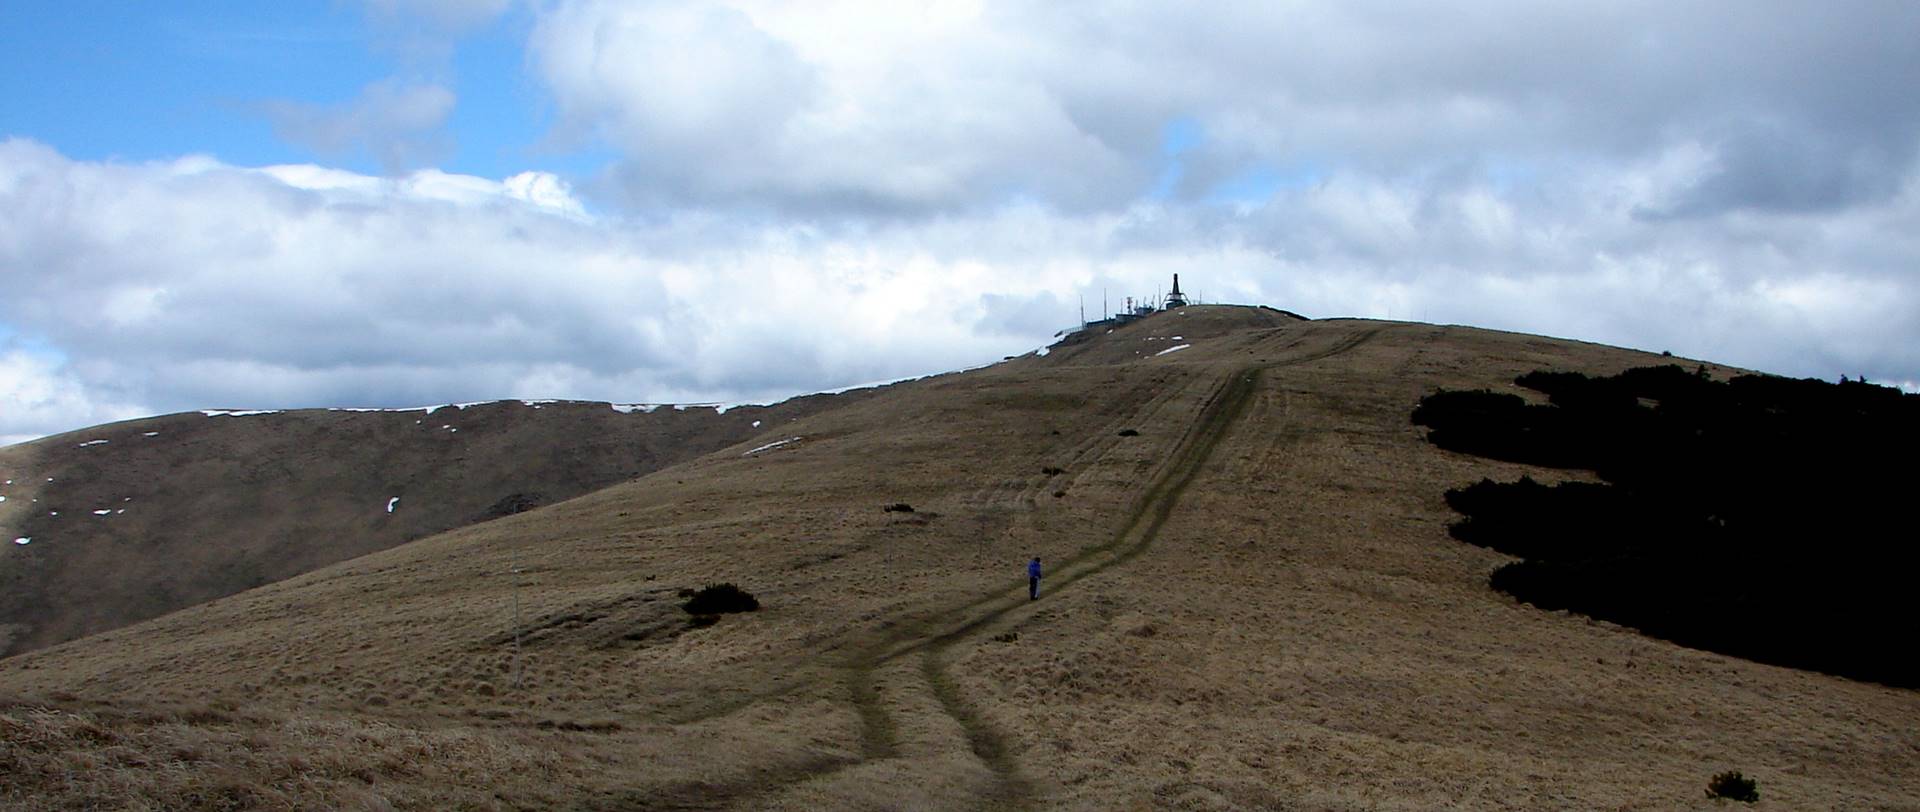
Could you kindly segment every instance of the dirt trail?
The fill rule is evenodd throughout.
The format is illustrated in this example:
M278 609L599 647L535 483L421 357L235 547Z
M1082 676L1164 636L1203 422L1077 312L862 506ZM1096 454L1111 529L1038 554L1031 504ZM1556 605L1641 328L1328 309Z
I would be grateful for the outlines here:
M1221 379L1172 455L1171 460L1151 482L1122 528L1107 543L1082 550L1047 577L1048 591L1054 592L1141 555L1152 545L1179 501L1234 424L1240 420L1258 390L1259 378L1267 369L1311 363L1353 350L1379 333L1378 328L1350 336L1323 350L1237 369ZM875 664L916 652L923 654L922 671L945 711L964 727L975 755L994 771L998 785L986 801L989 807L1027 808L1033 796L1031 784L1020 772L1001 734L982 721L944 669L945 652L961 641L1010 616L1031 614L1035 607L1015 587L1010 597L1005 593L993 596L1011 601L941 633L883 655Z
M861 721L861 759L814 764L766 777L751 786L724 789L687 808L747 807L801 783L824 780L869 762L902 757L901 724L887 708L886 694L878 685L880 670L904 658L919 655L918 688L931 694L941 712L960 728L974 756L993 774L993 784L977 801L981 808L1031 809L1036 791L1017 763L1003 734L983 719L945 669L946 653L954 646L1002 621L1017 624L1035 609L1021 585L984 594L925 619L897 624L882 637L862 647L842 667L846 692ZM1216 381L1192 424L1147 485L1123 524L1109 540L1083 549L1051 569L1045 583L1050 594L1135 558L1149 549L1189 486L1254 399L1262 373L1270 369L1311 363L1352 351L1379 333L1378 328L1352 334L1325 348L1238 368ZM1146 406L1146 412L1162 409L1171 397L1155 397ZM1268 351L1288 352L1300 346L1298 338ZM903 690L897 672L886 690ZM936 618L962 617L942 625Z

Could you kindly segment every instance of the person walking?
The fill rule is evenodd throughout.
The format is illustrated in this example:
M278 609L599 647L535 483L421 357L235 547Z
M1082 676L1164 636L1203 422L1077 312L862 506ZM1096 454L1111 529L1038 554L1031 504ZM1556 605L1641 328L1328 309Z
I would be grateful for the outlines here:
M1027 570L1030 588L1030 600L1034 600L1038 597L1042 572L1041 558L1035 555L1028 565Z

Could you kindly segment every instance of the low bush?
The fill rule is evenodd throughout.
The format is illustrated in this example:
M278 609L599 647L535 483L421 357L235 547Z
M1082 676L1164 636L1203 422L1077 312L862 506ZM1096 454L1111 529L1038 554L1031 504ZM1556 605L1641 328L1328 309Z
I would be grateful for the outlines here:
M683 609L691 615L712 615L754 611L759 608L759 603L754 596L731 583L722 583L701 588L683 605Z
M1756 803L1759 799L1756 782L1743 776L1739 771L1728 771L1714 776L1709 783L1706 793L1709 799L1726 799L1748 803Z
M1920 456L1920 397L1859 382L1837 384L1747 375L1723 383L1669 364L1598 378L1567 372L1529 372L1515 382L1548 395L1550 405L1531 405L1515 395L1483 391L1436 393L1421 401L1411 420L1432 427L1429 440L1445 448L1517 462L1592 470L1605 482L1544 485L1528 478L1506 484L1486 480L1446 492L1446 502L1464 517L1448 529L1454 538L1525 559L1495 571L1490 585L1538 607L1579 612L1685 645L1761 661L1903 686L1920 686L1920 668L1885 641L1904 636L1892 619L1913 617L1909 574L1920 564L1920 551L1898 510L1920 483L1908 461Z
M883 512L896 512L911 513L916 510L908 503L901 502L887 505L883 508Z
M1129 428L1127 429L1123 429L1118 432L1118 436L1129 437L1139 436L1140 433L1134 429Z

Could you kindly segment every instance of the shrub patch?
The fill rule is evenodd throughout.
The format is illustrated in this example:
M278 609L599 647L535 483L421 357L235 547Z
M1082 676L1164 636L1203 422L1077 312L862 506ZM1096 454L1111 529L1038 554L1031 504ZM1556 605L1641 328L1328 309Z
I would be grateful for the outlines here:
M1726 799L1748 803L1756 803L1759 799L1756 782L1743 776L1739 771L1729 771L1714 776L1709 783L1706 796L1711 799Z
M1608 378L1545 370L1521 375L1515 383L1547 395L1547 405L1532 405L1517 395L1487 391L1439 392L1420 401L1412 422L1430 427L1429 441L1450 450L1538 466L1590 470L1604 482L1545 486L1529 478L1506 484L1486 480L1446 492L1447 503L1464 517L1448 529L1455 538L1524 559L1496 570L1490 585L1541 608L1571 610L1686 645L1761 661L1908 687L1920 686L1920 671L1890 640L1911 638L1916 617L1908 585L1920 551L1899 510L1920 483L1911 461L1920 457L1920 397L1857 381L1838 383L1744 375L1725 382L1673 365L1633 369Z
M696 616L755 611L759 608L759 603L754 596L731 583L721 583L703 588L694 593L682 607L685 611Z

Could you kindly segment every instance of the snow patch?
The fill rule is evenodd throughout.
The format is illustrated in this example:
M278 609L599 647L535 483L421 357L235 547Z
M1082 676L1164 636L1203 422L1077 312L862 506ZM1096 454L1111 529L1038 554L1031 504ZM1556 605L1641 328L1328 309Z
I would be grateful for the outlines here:
M29 537L16 537L13 542L14 544L23 546L31 543L32 539Z
M94 439L77 445L81 448L109 443L110 441L106 439Z
M796 442L804 438L796 436L767 444L750 450L743 453L742 456L749 456L764 451L770 450Z
M110 515L113 511L110 509L98 509L91 512L97 516L103 516Z
M201 413L209 417L228 416L249 416L273 414L281 413L284 410L201 410Z
M377 407L329 407L327 411L362 413L398 413L421 412L429 415L441 409L452 408L462 410L471 407L507 402L502 400L479 401L408 407L383 408ZM522 399L515 401L528 407L539 408L548 404L563 402L557 399Z
M157 431L150 432L144 432L142 436L149 437L153 437L157 436L161 433Z
M1191 344L1180 344L1160 351L1155 354L1156 357L1164 355L1189 348Z
M391 497L386 506L386 512L390 514L394 512L400 500L400 497Z
M752 421L751 428L757 428L762 425L762 421L757 420Z
M614 411L626 414L637 412L649 414L659 408L660 404L639 404L609 404Z

